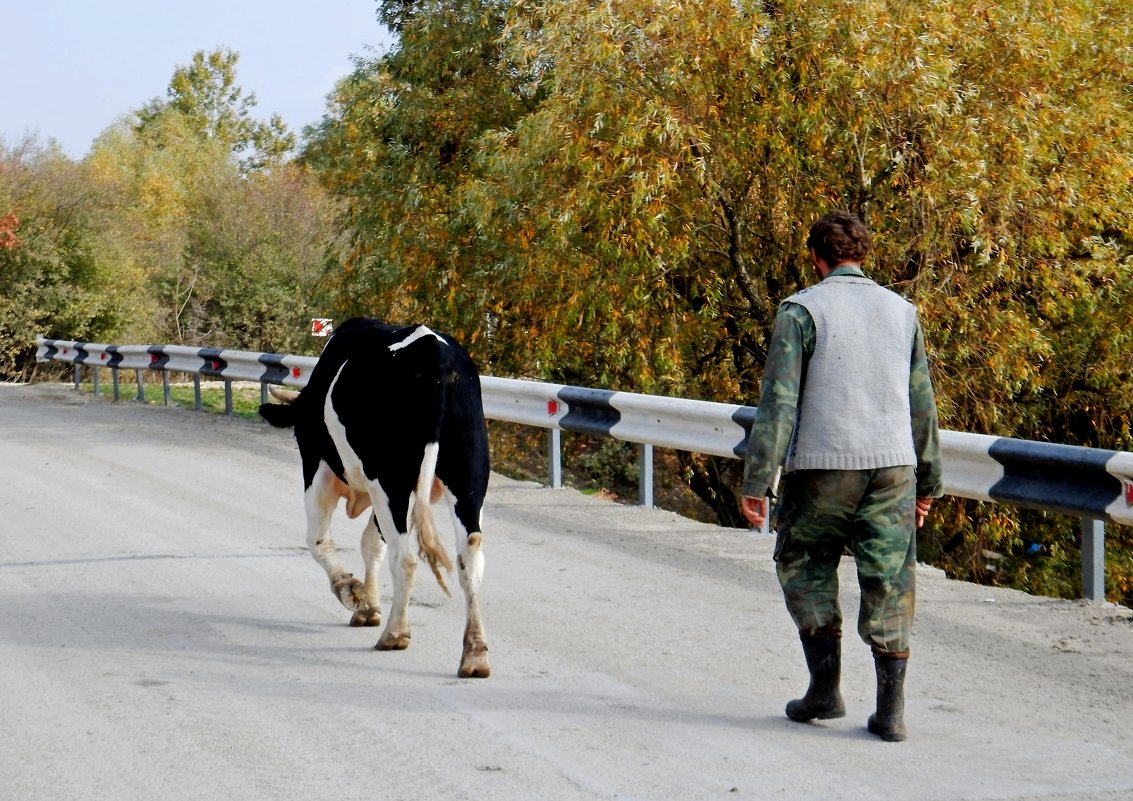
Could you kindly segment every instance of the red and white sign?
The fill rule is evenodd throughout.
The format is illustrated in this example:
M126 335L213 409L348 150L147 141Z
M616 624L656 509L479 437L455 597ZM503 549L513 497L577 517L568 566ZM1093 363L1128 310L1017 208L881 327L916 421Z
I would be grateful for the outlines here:
M328 318L311 318L311 335L319 337L325 337L330 336L333 332L333 321Z

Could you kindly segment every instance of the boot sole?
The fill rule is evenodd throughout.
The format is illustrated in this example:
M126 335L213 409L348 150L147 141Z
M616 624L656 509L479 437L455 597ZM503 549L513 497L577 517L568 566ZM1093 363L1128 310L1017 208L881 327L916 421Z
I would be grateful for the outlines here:
M831 709L820 711L808 710L794 714L791 713L791 706L789 703L785 713L790 720L797 722L808 722L812 720L827 720L843 718L847 715L844 707Z

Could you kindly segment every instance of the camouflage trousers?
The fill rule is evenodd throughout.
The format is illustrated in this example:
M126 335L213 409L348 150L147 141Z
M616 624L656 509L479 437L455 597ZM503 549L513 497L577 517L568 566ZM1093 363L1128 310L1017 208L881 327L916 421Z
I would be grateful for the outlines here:
M915 527L915 475L912 466L863 470L810 470L793 472L784 477L785 487L776 511L777 536L774 557L787 608L802 637L842 627L838 575L838 563L846 550L855 558L860 595L858 634L877 653L908 653L915 601L916 546Z

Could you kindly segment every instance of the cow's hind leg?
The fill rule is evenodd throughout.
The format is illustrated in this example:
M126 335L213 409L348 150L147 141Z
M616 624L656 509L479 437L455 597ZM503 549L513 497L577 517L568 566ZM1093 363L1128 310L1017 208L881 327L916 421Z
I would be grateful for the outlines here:
M478 531L462 538L458 531L457 538L459 579L466 598L467 621L464 635L462 657L458 672L459 677L487 678L490 674L490 666L488 658L488 649L480 612L479 593L483 575L484 561L482 536Z
M362 535L361 550L365 565L365 579L363 585L364 604L359 607L350 620L350 626L379 626L381 621L379 575L386 548L386 544L381 536L375 517L371 514Z
M490 674L487 644L480 611L480 592L484 571L483 537L479 530L478 520L473 531L465 523L472 524L472 519L463 522L457 512L457 504L450 494L449 499L456 539L458 576L466 601L466 626L464 634L462 656L457 675L463 678L487 678Z
M307 542L310 553L327 574L333 594L348 610L357 611L365 602L364 584L343 568L338 560L334 541L330 533L331 518L341 496L339 489L341 483L325 463L321 463L305 493L304 502L307 520Z
M375 646L377 650L403 650L409 646L411 637L408 616L408 605L413 586L417 562L416 549L416 537L412 532L402 533L394 522L394 516L389 507L388 499L382 496L380 489L372 493L375 512L378 516L381 531L387 534L386 540L389 550L389 561L393 587L391 606L384 630Z

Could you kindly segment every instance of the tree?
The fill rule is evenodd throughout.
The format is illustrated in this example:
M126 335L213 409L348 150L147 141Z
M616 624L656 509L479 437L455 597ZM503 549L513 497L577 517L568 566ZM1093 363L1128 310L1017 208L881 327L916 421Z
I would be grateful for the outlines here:
M126 127L107 132L95 143L87 162L114 202L106 226L129 256L123 262L134 265L152 303L148 316L160 341L282 352L306 352L311 346L304 336L309 318L324 316L318 289L330 235L331 205L311 174L293 164L245 176L221 142L177 135L185 120L171 115L159 121L167 146L155 147Z
M416 319L427 309L431 320L469 342L484 337L482 292L487 291L478 277L490 255L484 253L471 225L461 212L461 185L475 174L483 133L512 125L535 102L502 54L499 43L508 4L499 0L451 0L443 2L380 2L379 19L398 34L398 46L382 57L358 60L354 72L339 83L321 125L310 132L301 159L319 174L324 186L341 201L339 260L342 267L335 280L339 314L367 313L392 319Z
M52 338L99 340L131 332L131 311L138 299L115 258L117 252L99 222L102 199L82 166L68 159L56 145L42 146L34 139L26 139L12 148L0 147L0 378L26 380L35 373L34 336L40 333Z
M497 174L486 196L496 210L490 222L505 229L538 231L516 266L544 260L560 286L545 322L560 336L584 328L610 334L581 349L602 374L629 384L721 399L754 398L775 303L805 281L801 241L810 222L830 206L847 207L865 216L879 235L873 274L919 301L935 357L945 422L966 430L1120 447L1128 444L1128 404L1113 401L1130 377L1122 356L1129 309L1131 122L1127 85L1131 67L1119 32L1129 30L1130 10L1116 3L1031 4L1027 15L1011 4L640 2L594 3L519 4L512 31L513 55L523 65L548 64L546 98L538 111L492 141ZM734 474L727 464L692 471L726 520ZM504 292L505 302L549 296L546 284L530 293ZM563 287L562 266L580 278Z
M1133 8L1116 1L821 0L624 0L613 2L516 2L493 24L477 28L481 3L382 4L404 38L401 50L358 71L341 89L311 164L331 167L329 187L352 204L339 229L353 242L338 283L352 306L427 313L465 332L502 372L625 389L734 401L754 401L776 303L809 279L802 242L810 223L830 207L846 207L864 216L878 239L870 273L919 303L945 426L963 430L1116 448L1130 446L1130 277L1133 254L1133 66L1127 42ZM958 502L921 539L952 571L980 576L974 556L987 547L1019 550L1021 514ZM736 462L686 457L687 476L725 521L735 520ZM457 54L481 53L471 73ZM463 35L480 48L452 46Z
M246 95L236 82L236 66L240 55L227 48L218 48L208 53L196 51L189 65L176 67L167 91L167 101L155 99L137 112L137 132L143 138L150 137L156 146L171 145L170 133L175 130L203 139L218 142L236 157L242 172L249 173L281 165L287 154L294 149L296 141L278 114L273 114L267 122L259 121L250 116L257 103L254 93ZM161 121L170 114L179 117L182 123L173 129Z

